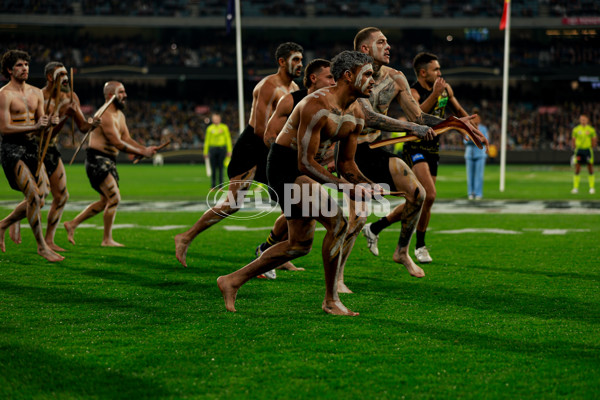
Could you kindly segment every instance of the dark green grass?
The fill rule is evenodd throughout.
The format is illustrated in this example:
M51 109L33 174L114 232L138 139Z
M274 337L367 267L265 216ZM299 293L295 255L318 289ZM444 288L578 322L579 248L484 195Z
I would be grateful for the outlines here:
M23 243L17 246L7 239L7 252L0 256L0 398L121 399L144 398L309 398L530 398L595 398L600 390L600 326L599 216L578 215L433 215L428 241L435 262L424 267L427 277L418 280L390 261L399 233L393 230L381 234L379 258L373 257L366 248L364 238L359 238L346 270L346 282L356 293L341 296L346 306L362 314L355 318L328 316L321 311L324 283L320 253L323 231L316 232L314 251L295 263L308 269L302 272L279 272L277 281L252 280L239 291L236 314L226 312L215 279L250 262L255 246L265 238L269 231L227 231L224 226L269 227L276 216L249 221L227 220L199 236L189 249L187 270L181 267L174 257L173 236L183 230L151 231L143 227L162 225L191 225L199 215L179 212L159 213L118 212L116 224L137 224L140 228L115 230L115 239L126 244L126 248L101 248L102 230L81 227L76 233L77 246L68 245L63 229L57 233L57 243L67 248L64 262L50 265L37 256L30 229L23 228ZM150 179L151 167L122 169L123 199L162 198L151 191L174 187L157 175ZM70 170L71 200L96 197ZM493 228L518 232L512 235L486 233L450 234L445 231L467 228ZM567 229L566 235L543 235L543 229ZM198 167L168 167L191 176ZM196 199L182 187L180 199ZM199 190L208 190L206 181L198 181ZM568 171L564 183L566 193L570 189ZM547 178L558 174L539 168ZM76 212L68 211L62 220L73 218ZM545 199L542 182L537 199ZM87 222L101 226L99 216ZM568 198L555 189L556 199Z

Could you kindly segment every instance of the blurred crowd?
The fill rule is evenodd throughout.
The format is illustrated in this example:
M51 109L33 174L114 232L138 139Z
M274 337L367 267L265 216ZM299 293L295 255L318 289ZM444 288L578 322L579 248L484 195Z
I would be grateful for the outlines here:
M324 16L347 17L397 17L416 18L431 16L436 17L499 17L502 12L502 1L473 0L468 2L457 0L422 0L418 1L404 0L352 0L348 1L326 0L321 1L309 0L243 0L241 4L243 16L297 16L301 17ZM4 0L0 5L0 13L24 14L75 15L109 15L179 17L202 16L223 16L227 8L227 2L223 0L71 0L64 1L52 0ZM512 0L513 15L520 17L537 17L545 13L552 16L561 16L600 15L598 8L593 0Z
M238 112L236 104L224 102L207 105L200 105L189 102L157 102L129 100L125 112L130 132L135 139L147 145L155 145L171 139L170 150L202 150L206 128L210 123L211 112L219 112L224 122L230 129L234 143L239 134ZM596 129L600 129L600 103L567 103L559 105L539 107L529 103L518 103L514 102L509 104L507 134L507 147L511 150L571 150L570 136L573 127L579 123L578 118L582 112L590 116L590 122ZM483 124L489 128L490 142L499 146L501 129L501 103L485 101L479 102L463 101L463 105L468 112L475 107L479 108ZM460 150L464 148L461 135L456 134L442 135L441 146L442 150ZM66 149L77 145L83 136L77 134L74 146L69 135L62 135L61 146ZM84 110L90 114L94 111L92 107L83 105ZM246 104L246 122L251 104Z

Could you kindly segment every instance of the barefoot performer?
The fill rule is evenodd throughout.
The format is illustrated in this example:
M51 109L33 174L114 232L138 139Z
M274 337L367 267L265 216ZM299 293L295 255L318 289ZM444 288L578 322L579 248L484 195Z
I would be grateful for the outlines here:
M48 193L48 177L43 166L38 177L33 175L38 166L38 147L32 135L44 129L50 124L49 118L44 112L44 104L42 91L26 83L29 73L29 64L30 56L25 52L18 50L9 50L2 57L1 66L2 74L10 81L0 89L0 132L2 136L1 155L2 165L6 176L12 189L20 191L24 194L25 200L12 212L0 222L0 249L5 252L4 236L8 227L26 216L30 225L36 241L38 254L52 262L62 261L64 257L53 251L44 240L41 223L41 208ZM55 118L52 122L57 123L59 118Z
M251 185L253 180L267 184L266 171L266 162L268 150L264 142L264 135L267 124L280 99L288 93L298 90L298 86L293 80L301 75L302 68L303 48L298 44L291 42L287 42L278 46L275 57L279 67L277 72L262 79L253 90L253 99L248 126L241 134L233 148L231 160L228 166L228 175L230 182L228 188L227 199L238 199L238 191L244 191ZM183 266L187 267L186 257L188 248L197 235L239 210L238 205L244 202L240 201L233 204L225 202L206 211L200 219L187 231L175 236L176 257Z
M123 111L125 107L127 96L125 89L122 83L115 81L109 81L104 86L104 97L107 102L108 106L102 116L100 125L92 130L85 164L88 177L93 188L100 193L100 200L91 204L72 220L64 223L70 243L75 244L74 237L75 229L84 221L103 211L104 232L101 246L107 246L119 247L124 246L112 239L112 229L118 205L121 198L118 183L119 178L116 167L116 155L121 151L145 157L152 157L156 152L156 146L145 147L131 138Z
M365 178L354 163L354 156L358 135L364 127L364 114L361 107L356 106L355 99L368 97L374 84L373 77L372 58L362 53L346 51L341 53L332 60L331 71L337 81L335 86L322 89L304 98L295 108L269 152L267 170L270 185L288 221L288 239L269 247L259 258L237 271L217 279L218 286L224 297L226 309L235 313L235 302L238 290L248 280L285 262L310 253L315 230L315 220L323 224L327 231L323 242L322 251L325 274L326 290L322 308L326 313L355 316L359 314L346 309L339 298L336 285L343 244L347 228L347 221L336 201L332 199L321 184L328 184L340 190L345 190L353 198L360 198L368 192L381 194L382 188ZM318 162L319 157L330 148L331 144L339 141L337 171L343 178L336 177ZM373 189L367 189L359 184L372 185Z
M54 243L54 237L69 196L66 185L66 173L57 144L59 134L69 117L73 117L72 122L83 132L93 129L100 124L100 117L93 118L91 123L87 121L80 107L79 97L74 93L67 77L67 71L62 63L53 61L45 65L46 84L42 89L46 108L49 115L58 114L59 122L49 133L45 138L41 138L40 145L42 152L41 157L49 178L52 201L51 207L48 213L48 218L45 241L52 250L59 252L65 250ZM19 221L10 227L11 238L19 242ZM46 151L41 147L45 147Z

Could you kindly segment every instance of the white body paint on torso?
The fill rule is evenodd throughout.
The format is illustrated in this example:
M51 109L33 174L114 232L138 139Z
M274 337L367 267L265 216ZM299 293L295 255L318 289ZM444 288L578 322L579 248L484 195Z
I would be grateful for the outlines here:
M323 157L333 142L343 124L347 122L352 122L355 126L360 125L364 127L364 119L356 118L353 114L339 115L334 113L330 110L324 109L316 113L311 120L307 128L302 140L304 148L308 148L314 127L322 117L326 117L337 125L335 133L329 138L320 144L318 153L320 157ZM302 160L306 166L308 161L306 153L302 155Z

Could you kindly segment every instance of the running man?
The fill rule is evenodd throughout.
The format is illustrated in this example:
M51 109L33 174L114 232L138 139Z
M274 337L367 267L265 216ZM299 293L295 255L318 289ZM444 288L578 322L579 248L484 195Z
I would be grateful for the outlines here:
M44 113L44 103L42 91L26 83L29 75L29 66L30 56L26 52L18 50L9 50L3 56L1 62L2 74L10 81L0 89L0 133L2 137L0 152L3 170L12 189L22 192L26 198L9 215L0 222L0 249L5 252L5 246L4 239L6 230L13 224L19 221L26 215L37 243L37 251L39 255L52 262L62 261L64 257L52 250L44 240L41 222L41 208L48 193L48 178L44 167L42 166L38 177L34 176L39 165L38 152L38 147L33 137L34 133L45 130L51 119ZM51 123L58 123L57 116Z
M288 221L288 239L269 247L259 258L237 271L217 279L218 286L224 297L226 309L235 313L235 302L238 290L248 280L285 262L310 253L315 229L315 220L323 224L327 231L323 243L322 251L325 274L326 290L322 308L326 313L353 316L358 314L346 308L339 299L337 288L337 277L344 239L347 229L347 221L338 205L321 185L329 184L341 190L346 185L351 197L360 197L368 190L358 184L370 184L375 192L380 192L381 188L369 181L358 169L354 161L357 138L364 125L364 115L361 108L356 106L355 99L369 96L373 85L371 57L358 52L344 51L332 60L331 71L337 82L335 86L322 89L306 97L295 107L284 128L269 151L267 171L269 182ZM340 141L337 162L337 170L344 178L337 178L319 163L319 157L329 149L332 143ZM293 202L292 197L304 198L303 204ZM297 191L298 196L291 196L291 190ZM323 208L324 203L330 206Z
M90 135L90 140L85 163L87 175L92 187L100 194L100 200L91 204L72 220L64 223L69 242L75 245L74 236L76 228L84 221L102 212L104 228L102 246L120 247L124 245L113 240L112 229L117 209L121 199L118 182L119 178L116 166L116 157L120 151L144 157L152 157L156 152L156 146L145 147L131 138L124 113L127 96L125 89L122 83L115 81L109 81L104 86L103 96L107 102L114 96L116 97L102 116L100 125L93 130Z
M322 88L335 85L335 81L331 72L330 65L330 61L322 59L314 59L305 68L303 83L305 89L298 90L282 97L268 123L264 138L265 143L269 149L283 128L288 118L297 104L306 96ZM266 241L257 247L255 253L257 257L269 247L285 239L287 235L287 220L283 214L276 221ZM305 269L295 267L292 263L287 262L276 269L282 269L296 271ZM276 279L275 269L259 276L271 279ZM326 160L333 159L333 154L329 154Z
M264 142L264 135L269 119L273 113L280 99L287 94L300 89L293 80L302 74L303 47L290 41L278 46L275 56L278 64L278 72L262 79L253 90L253 101L248 125L241 134L234 146L230 162L228 166L228 175L230 182L226 199L238 199L238 191L245 191L255 181L267 184L266 165L268 150ZM186 257L188 248L192 241L202 232L239 210L238 203L234 204L224 202L207 210L197 222L187 231L175 236L176 257L183 266L187 267Z
M423 270L415 264L407 252L413 232L417 229L417 248L421 247L419 238L424 241L424 233L419 236L419 227L426 213L428 222L432 202L431 197L435 198L435 186L424 183L425 178L419 180L421 168L411 170L404 161L394 154L378 149L373 150L362 144L364 152L357 150L357 154L364 154L364 164L373 166L372 174L378 174L387 181L391 178L397 191L407 192L406 203L399 205L386 216L375 222L364 226L363 233L367 240L369 249L376 257L379 253L377 246L378 235L385 228L398 221L402 222L400 237L393 259L406 267L411 275L422 278L425 274ZM370 27L362 30L355 36L355 48L374 56L375 76L377 84L370 99L370 105L364 99L361 103L367 108L372 107L376 112L386 113L394 98L399 102L408 120L429 126L434 126L443 121L443 115L431 113L432 110L420 107L414 91L409 87L407 79L402 72L388 67L390 46L384 34L377 28ZM387 174L385 163L373 165L374 159L383 160L388 159L390 164ZM372 142L379 134L366 131L366 141ZM405 158L415 141L404 144L403 155ZM461 115L463 122L468 123L476 116L467 116L466 112ZM439 138L430 137L418 142L439 142ZM423 262L422 249L415 253L418 261ZM488 143L482 134L473 128L474 133L479 136L482 142ZM368 177L371 170L365 167L365 173ZM360 168L363 163L357 159Z
M85 132L96 127L100 124L100 118L94 118L92 124L88 123L80 108L80 102L76 93L71 93L66 69L62 63L54 61L45 65L46 84L42 89L45 104L49 115L58 114L59 122L57 126L53 128L51 137L44 160L44 164L48 175L52 197L52 202L47 218L48 219L45 240L49 247L56 252L66 251L54 243L55 234L69 196L66 185L66 173L57 144L59 134L69 117L73 117L80 131ZM20 243L20 221L10 226L10 235L15 243Z
M580 124L575 127L572 132L572 146L575 151L575 170L573 180L573 188L571 192L573 194L577 194L579 190L581 165L587 165L589 174L588 178L590 194L595 194L595 178L593 168L593 150L597 145L597 137L595 129L589 124L589 119L587 115L583 114L579 117Z

